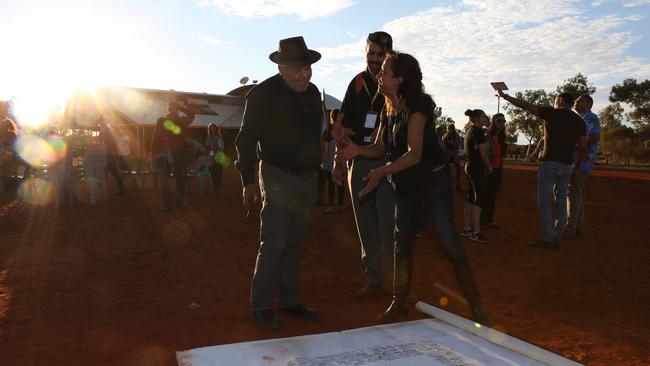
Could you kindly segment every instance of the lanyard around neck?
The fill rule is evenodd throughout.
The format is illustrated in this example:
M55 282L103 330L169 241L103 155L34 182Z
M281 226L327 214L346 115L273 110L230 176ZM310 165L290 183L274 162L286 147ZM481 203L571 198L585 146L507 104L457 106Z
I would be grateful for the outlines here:
M373 111L374 102L379 94L379 90L378 87L373 97L371 94L367 85L364 78L363 82L363 86L368 96L371 100L370 109L370 111Z

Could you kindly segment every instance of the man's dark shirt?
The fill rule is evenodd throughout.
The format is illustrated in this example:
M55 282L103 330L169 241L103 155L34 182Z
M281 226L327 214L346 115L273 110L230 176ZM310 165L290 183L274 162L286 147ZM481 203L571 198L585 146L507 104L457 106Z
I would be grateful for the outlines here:
M341 108L341 112L344 113L342 125L347 128L352 128L354 134L351 138L355 144L362 145L367 145L374 142L363 139L372 134L374 128L364 128L366 112L372 111L379 115L383 108L384 104L384 96L377 92L378 86L377 81L372 78L367 70L354 77L348 87ZM375 127L378 125L378 117ZM364 81L367 89L363 86ZM374 97L374 104L372 102Z
M542 160L547 161L554 161L569 165L573 163L572 156L580 137L585 135L586 125L580 116L572 110L568 108L561 108L557 109L548 107L539 107L540 116L544 121L544 150Z
M176 127L177 125L180 129L180 133L176 133L172 131L167 129L165 130L168 135L168 142L172 149L185 150L185 146L183 146L185 142L189 136L189 126L193 121L195 116L194 113L187 111L185 115L173 114L169 113L164 117L166 121L168 120L173 122Z
M310 83L307 91L300 93L293 91L282 78L279 73L254 87L247 95L242 125L236 140L238 159L236 166L242 177L243 185L254 183L255 164L258 158L267 163L278 167L300 171L301 170L317 169L321 162L321 148L320 141L322 121L322 108L319 91L315 85Z

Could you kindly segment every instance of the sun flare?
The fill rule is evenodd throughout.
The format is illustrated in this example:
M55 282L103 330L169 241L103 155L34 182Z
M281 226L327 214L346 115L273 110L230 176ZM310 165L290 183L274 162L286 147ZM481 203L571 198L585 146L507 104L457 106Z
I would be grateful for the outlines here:
M7 48L12 50L12 57L7 58L7 76L3 83L15 105L13 111L19 124L23 126L35 126L52 121L52 110L58 108L62 111L69 96L78 90L94 90L99 86L113 83L127 72L128 62L124 58L136 47L132 35L123 27L103 21L105 17L98 11L86 8L81 10L69 10L51 9L34 14L25 15L24 19L17 21L8 37Z

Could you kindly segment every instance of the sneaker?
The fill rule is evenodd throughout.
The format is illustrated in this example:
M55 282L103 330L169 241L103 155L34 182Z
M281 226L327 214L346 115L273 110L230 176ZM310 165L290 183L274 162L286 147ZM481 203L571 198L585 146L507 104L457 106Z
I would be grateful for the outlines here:
M469 237L469 239L477 242L486 243L488 242L488 239L479 232L480 233L472 233Z
M472 235L472 230L470 229L462 229L461 233L460 234L460 235L468 237L471 237Z

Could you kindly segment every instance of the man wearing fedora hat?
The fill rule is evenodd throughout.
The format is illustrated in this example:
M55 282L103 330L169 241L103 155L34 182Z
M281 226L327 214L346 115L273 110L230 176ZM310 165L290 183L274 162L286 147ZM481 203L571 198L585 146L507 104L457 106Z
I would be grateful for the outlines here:
M299 300L299 251L306 237L310 213L317 200L317 170L321 162L320 145L322 114L320 94L316 86L309 81L312 75L311 65L319 60L321 56L318 52L308 49L302 36L280 40L278 51L271 53L269 59L278 65L279 73L256 86L248 93L241 128L236 139L238 158L236 166L241 175L243 186L243 204L248 216L261 197L262 206L260 214L260 245L251 287L252 317L260 326L277 329L281 325L273 310L273 302L277 298L277 308L286 314L308 319L318 319L318 312L303 305ZM259 190L255 183L255 167L259 157Z
M374 169L384 166L387 162L385 158L375 159L356 157L348 165L348 170L336 163L333 173L333 180L340 184L346 172L349 185L354 213L361 246L361 257L365 270L366 284L356 292L356 297L365 297L382 292L384 282L388 285L392 279L393 263L394 193L387 180L383 179L375 191L363 198L359 198L359 193L366 184L365 177ZM366 45L366 69L355 76L349 84L342 104L339 122L348 131L350 138L356 145L367 145L373 143L378 123L378 117L384 106L384 97L379 93L377 78L387 53L392 47L392 37L382 30L368 34Z

